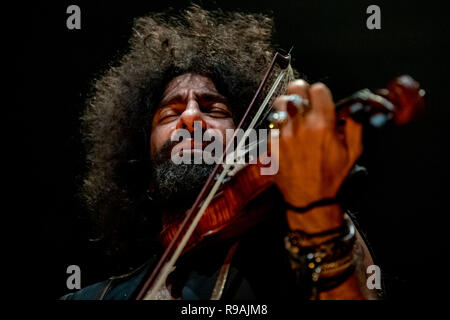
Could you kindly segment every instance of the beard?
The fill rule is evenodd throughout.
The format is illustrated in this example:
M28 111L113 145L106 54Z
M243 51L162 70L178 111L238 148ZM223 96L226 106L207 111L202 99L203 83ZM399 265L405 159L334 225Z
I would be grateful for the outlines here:
M151 156L151 172L150 195L158 204L163 206L166 210L175 211L185 211L191 207L204 184L214 168L214 164L175 164L171 159L171 150L174 144L169 139L162 147L159 152Z

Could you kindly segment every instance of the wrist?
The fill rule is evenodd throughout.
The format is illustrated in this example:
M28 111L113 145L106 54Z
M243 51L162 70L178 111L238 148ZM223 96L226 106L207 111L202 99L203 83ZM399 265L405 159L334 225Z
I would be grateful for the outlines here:
M292 269L296 272L298 283L302 283L307 295L314 299L318 298L320 293L340 286L348 280L354 274L355 268L355 257L353 253L356 233L355 228L348 216L345 216L342 227L317 234L309 234L299 231L291 231L285 238L285 247L289 255ZM317 243L314 241L328 236L332 236L326 241L321 240Z
M304 213L300 214L294 210L288 209L286 211L286 216L289 227L292 230L300 230L307 233L317 233L340 227L343 224L344 212L339 204L329 204L331 205L322 206L313 208Z

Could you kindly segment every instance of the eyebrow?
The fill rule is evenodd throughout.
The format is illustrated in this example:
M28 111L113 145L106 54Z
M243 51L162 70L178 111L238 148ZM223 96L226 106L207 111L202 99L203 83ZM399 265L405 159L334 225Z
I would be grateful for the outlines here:
M228 99L224 96L218 93L212 92L201 92L196 94L196 96L200 101L207 102L220 102L226 104L228 104ZM176 93L178 94L170 95L170 94L166 97L162 99L159 105L159 109L173 103L181 103L185 102L187 96L181 93Z

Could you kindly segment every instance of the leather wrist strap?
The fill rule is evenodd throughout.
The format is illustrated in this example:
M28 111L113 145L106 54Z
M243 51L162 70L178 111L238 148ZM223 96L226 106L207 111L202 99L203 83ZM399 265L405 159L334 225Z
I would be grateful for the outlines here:
M285 207L286 209L294 211L301 214L306 212L312 209L317 207L326 206L339 203L337 199L338 198L325 198L320 200L313 202L306 206L302 207L298 207L294 206L287 202L285 202Z

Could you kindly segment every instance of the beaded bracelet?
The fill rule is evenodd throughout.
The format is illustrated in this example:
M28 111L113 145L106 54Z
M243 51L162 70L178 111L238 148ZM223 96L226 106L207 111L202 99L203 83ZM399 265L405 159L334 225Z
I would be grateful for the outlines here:
M355 228L347 214L344 218L346 223L343 227L328 231L316 234L309 234L299 231L294 231L285 237L285 247L289 254L292 269L295 271L301 284L308 287L311 295L317 296L318 292L326 290L338 285L344 281L353 273L355 262L353 256L353 248L355 241ZM315 238L327 238L318 245L307 245Z

